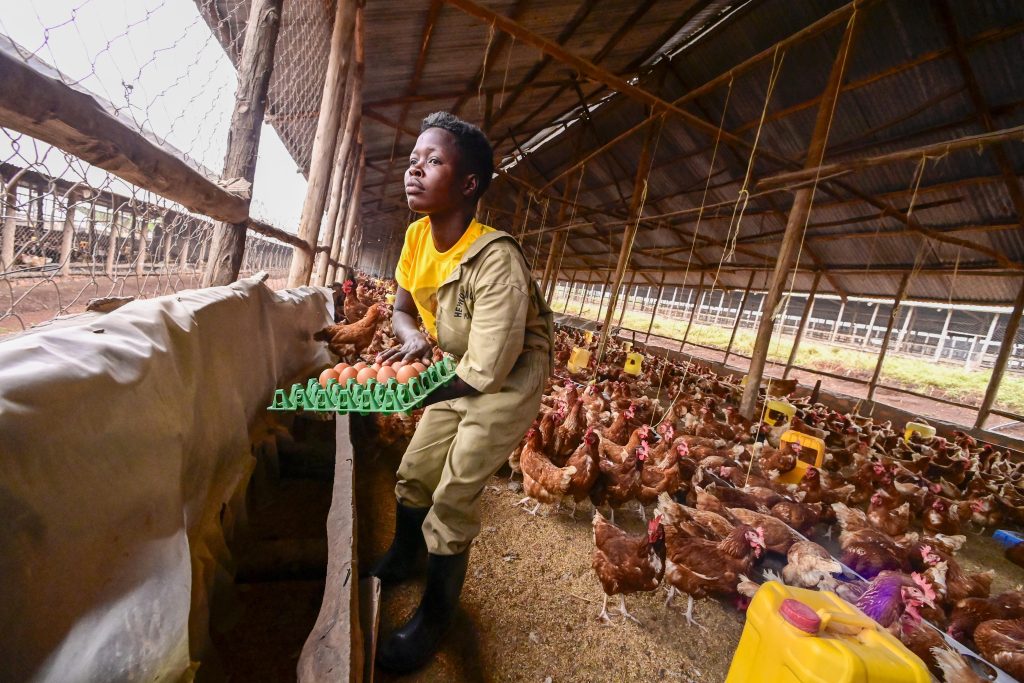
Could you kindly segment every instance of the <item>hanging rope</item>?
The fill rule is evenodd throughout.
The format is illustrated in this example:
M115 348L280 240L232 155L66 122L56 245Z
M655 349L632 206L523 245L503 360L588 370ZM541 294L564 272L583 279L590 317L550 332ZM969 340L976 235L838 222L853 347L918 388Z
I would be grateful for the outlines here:
M577 210L578 197L582 186L583 178L585 171L585 165L580 168L579 179L573 201L571 213L568 224L570 227L574 222ZM565 238L560 249L556 266L552 274L552 278L557 282L557 276L560 271L568 239L568 228L566 228Z
M515 43L516 37L512 36L512 41L507 51L506 62L502 84L500 92L498 108L499 110L503 107L504 97L507 81L510 59Z
M481 74L478 86L477 100L478 108L478 114L482 117L484 116L483 97L482 92L487 70L487 61L495 34L495 24L493 21L489 26L488 39L484 54L483 61L481 67Z

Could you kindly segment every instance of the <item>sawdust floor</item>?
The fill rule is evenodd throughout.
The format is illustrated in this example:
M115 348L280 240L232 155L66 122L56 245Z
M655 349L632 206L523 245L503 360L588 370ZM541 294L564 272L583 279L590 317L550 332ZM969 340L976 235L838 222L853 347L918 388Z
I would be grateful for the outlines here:
M695 605L695 617L708 631L688 627L683 616L685 596L666 609L664 590L627 597L627 608L643 625L618 619L609 627L597 620L603 592L589 564L593 545L589 504L581 505L576 521L545 508L535 517L514 506L523 493L510 489L507 474L494 477L482 495L482 530L473 547L458 620L442 651L424 670L400 680L422 681L638 681L669 680L710 682L723 681L743 627L743 616L730 607L708 599ZM360 566L373 562L387 549L393 529L395 472L401 456L401 446L381 450L370 434L353 424L353 442L356 446L356 482L359 528L358 549ZM381 638L403 623L417 607L423 582L415 581L384 591L381 618ZM638 533L645 527L634 509L618 514L616 521ZM379 671L377 681L399 680Z

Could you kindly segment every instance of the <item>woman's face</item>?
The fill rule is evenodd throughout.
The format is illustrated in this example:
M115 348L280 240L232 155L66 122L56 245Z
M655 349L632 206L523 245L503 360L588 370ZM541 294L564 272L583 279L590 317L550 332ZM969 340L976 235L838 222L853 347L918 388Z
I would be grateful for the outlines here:
M410 210L418 213L435 214L457 209L464 205L476 189L476 179L474 175L463 174L460 170L459 152L453 134L441 128L429 128L420 134L413 150L404 177L407 200Z

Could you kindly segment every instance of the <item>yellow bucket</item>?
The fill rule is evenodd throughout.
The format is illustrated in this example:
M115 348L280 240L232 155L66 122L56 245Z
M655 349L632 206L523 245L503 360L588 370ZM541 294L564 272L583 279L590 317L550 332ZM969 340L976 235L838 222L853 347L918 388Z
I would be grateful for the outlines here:
M916 433L920 435L922 438L927 439L934 437L936 434L936 430L933 426L922 423L912 422L907 422L905 428L904 437L905 441L909 441L912 434Z
M644 358L643 354L635 352L631 352L627 354L624 364L624 371L629 374L636 376L640 375L642 371L642 363Z
M587 349L579 347L574 347L570 355L567 365L568 370L572 373L576 373L580 372L588 366L591 356L591 352Z
M584 337L585 343L589 344L593 343L593 332L591 331L584 331Z
M768 399L766 402L765 416L767 421L776 426L779 426L784 423L790 421L794 416L796 411L796 407L784 400L772 399Z
M820 469L826 452L826 446L822 439L793 430L787 430L780 438L780 448L787 443L797 444L801 450L795 467L791 470L780 475L779 480L788 484L798 484L811 465Z
M810 590L787 586L774 581L763 584L754 596L747 613L746 623L725 683L749 683L764 681L792 683L927 683L930 679L926 665L896 638L859 610L831 592Z

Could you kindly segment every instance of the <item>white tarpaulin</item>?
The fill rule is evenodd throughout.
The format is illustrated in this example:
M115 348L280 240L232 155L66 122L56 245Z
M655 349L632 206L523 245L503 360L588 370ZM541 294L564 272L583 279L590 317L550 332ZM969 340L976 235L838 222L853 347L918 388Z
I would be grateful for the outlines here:
M0 342L0 596L0 669L3 680L74 681L145 681L185 679L207 644L208 602L214 579L231 577L223 520L238 506L254 462L250 444L266 431L265 409L275 388L296 380L330 359L310 335L331 321L330 290L309 287L273 293L255 277L229 285L134 302L108 314L89 314Z

